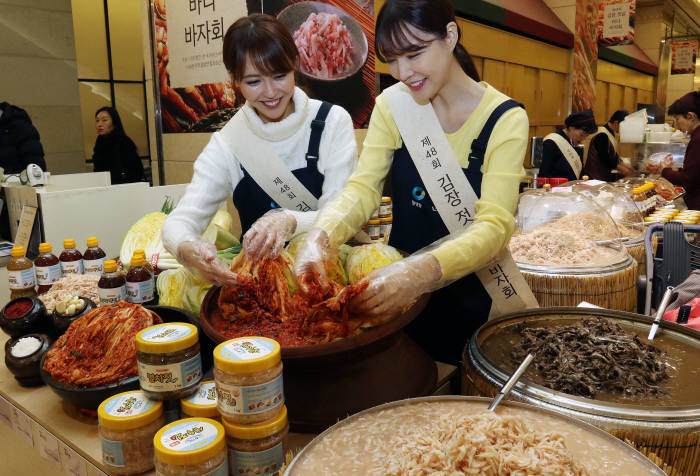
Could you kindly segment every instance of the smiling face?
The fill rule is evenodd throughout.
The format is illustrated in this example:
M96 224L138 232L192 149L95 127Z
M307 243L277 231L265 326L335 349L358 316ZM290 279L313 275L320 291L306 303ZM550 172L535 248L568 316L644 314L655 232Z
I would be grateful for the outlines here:
M290 71L285 73L267 74L260 71L248 57L241 81L236 83L244 97L259 115L264 122L276 122L282 120L294 111L294 104L292 100L294 93L295 83L294 72Z
M96 116L95 120L96 124L96 128L98 135L107 135L111 133L114 129L113 121L111 117L107 111L100 111Z
M448 27L448 33L446 37L441 39L436 36L422 31L410 25L403 25L405 37L412 40L412 44L403 46L416 51L407 51L393 56L387 57L389 70L392 76L408 86L417 102L422 103L432 100L446 83L448 79L451 65L454 60L453 52L455 43L451 29L451 25L455 26L455 34L457 25L451 23Z

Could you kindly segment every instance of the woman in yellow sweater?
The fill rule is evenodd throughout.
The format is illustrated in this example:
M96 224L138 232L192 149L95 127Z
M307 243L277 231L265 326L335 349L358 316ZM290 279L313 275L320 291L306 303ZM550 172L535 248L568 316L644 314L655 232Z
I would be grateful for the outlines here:
M356 173L351 176L342 194L321 211L297 257L295 272L302 292L309 292L312 282L324 288L327 284L323 263L328 249L341 244L356 233L376 209L385 179L389 176L392 184L393 220L390 244L413 255L369 274L368 287L351 302L354 312L380 317L394 315L423 293L434 291L426 309L407 330L436 359L456 363L469 336L487 319L492 301L476 271L486 267L505 300L515 296L507 289L513 277L493 266L495 258L505 250L514 228L519 183L525 172L522 165L528 139L528 118L522 106L480 80L470 56L461 44L453 7L448 0L387 0L377 18L375 50L380 60L387 62L392 76L400 82L378 95Z

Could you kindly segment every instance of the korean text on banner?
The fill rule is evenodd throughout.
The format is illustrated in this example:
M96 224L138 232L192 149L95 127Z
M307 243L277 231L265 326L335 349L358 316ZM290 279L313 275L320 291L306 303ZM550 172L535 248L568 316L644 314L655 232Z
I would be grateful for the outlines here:
M598 6L598 42L600 46L610 46L633 43L634 39L634 27L636 7L635 0L600 0Z
M671 74L694 74L695 70L696 57L698 48L698 40L690 40L688 41L673 42L671 49Z
M240 17L247 15L246 0L188 0L176 2L168 2L167 8L168 30L167 44L169 55L168 71L170 76L170 86L176 88L209 83L219 83L227 80L228 76L222 57L222 45L224 35L228 27Z

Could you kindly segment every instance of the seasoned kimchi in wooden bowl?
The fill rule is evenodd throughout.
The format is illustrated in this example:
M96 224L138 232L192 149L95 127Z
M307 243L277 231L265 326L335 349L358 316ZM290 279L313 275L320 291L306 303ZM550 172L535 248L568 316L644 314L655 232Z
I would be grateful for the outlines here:
M237 320L227 320L219 304L221 287L212 287L203 300L200 316L200 324L204 333L216 343L222 342L240 336L256 335L273 338L281 344L283 357L287 359L315 356L326 356L345 352L369 345L398 332L411 322L425 307L429 298L428 294L419 297L412 306L399 315L380 325L375 325L371 319L365 320L355 317L356 322L351 325L350 334L344 335L340 333L323 338L310 336L306 340L298 330L303 323L297 319L286 322L273 322L264 318L252 318ZM341 328L331 321L328 326L337 330Z

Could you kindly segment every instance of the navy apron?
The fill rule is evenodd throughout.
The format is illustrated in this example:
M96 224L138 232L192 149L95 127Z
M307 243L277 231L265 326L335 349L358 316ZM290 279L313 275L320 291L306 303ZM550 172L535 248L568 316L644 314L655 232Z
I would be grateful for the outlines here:
M425 309L406 329L407 334L436 360L453 364L459 363L465 345L471 336L488 318L491 306L491 299L476 275L472 273L443 288L433 292ZM409 153L404 145L394 153L391 169L393 220L389 244L405 252L413 253L448 235L448 231L432 201ZM462 169L477 196L481 193L482 167L489 138L498 119L511 108L524 106L513 100L507 100L495 109L472 144L467 169Z
M233 191L233 202L240 216L242 231L241 238L253 224L257 220L271 209L279 207L274 201L255 181L241 165L243 176ZM317 199L321 197L324 177L318 170L319 148L326 118L332 106L331 103L323 102L315 118L311 124L311 132L306 157L306 166L291 172L308 190Z

